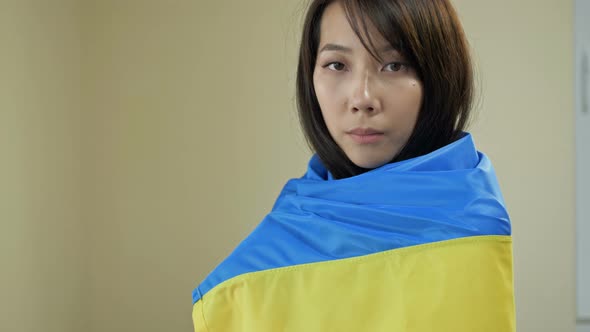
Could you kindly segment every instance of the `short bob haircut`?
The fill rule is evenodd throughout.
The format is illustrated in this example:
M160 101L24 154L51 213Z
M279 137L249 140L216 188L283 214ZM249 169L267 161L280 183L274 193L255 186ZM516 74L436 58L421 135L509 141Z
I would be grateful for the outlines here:
M334 1L340 1L353 30L369 53L378 61L382 62L368 33L367 20L369 20L386 40L397 49L414 68L423 86L423 97L422 104L415 127L407 143L391 162L395 162L420 156L429 153L458 139L467 125L472 106L473 92L473 71L468 46L462 26L452 5L449 0L311 0L305 19L300 47L296 84L296 96L300 122L309 147L317 154L334 178L339 179L357 175L368 171L355 165L345 154L330 135L322 115L313 84L313 78L320 38L320 23L325 8Z

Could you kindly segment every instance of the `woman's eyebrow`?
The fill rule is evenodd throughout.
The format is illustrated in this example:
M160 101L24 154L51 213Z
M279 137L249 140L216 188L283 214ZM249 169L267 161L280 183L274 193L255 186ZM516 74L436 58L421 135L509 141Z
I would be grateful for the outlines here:
M324 45L320 51L319 53L321 53L325 51L339 51L347 53L351 53L352 51L352 49L348 47L342 45L330 43Z
M320 53L324 52L325 51L340 51L346 53L352 53L352 49L349 47L337 44L332 43L328 43L323 46L319 52ZM379 50L380 53L384 53L394 51L399 51L397 50L399 49L394 46L390 45L386 45Z

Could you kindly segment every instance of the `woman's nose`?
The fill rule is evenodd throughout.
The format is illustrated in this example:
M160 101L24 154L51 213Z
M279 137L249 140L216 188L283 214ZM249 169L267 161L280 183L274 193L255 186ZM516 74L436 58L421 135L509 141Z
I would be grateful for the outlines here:
M352 112L363 111L374 113L380 110L380 107L376 92L375 80L371 73L366 71L363 73L356 76L353 80L350 104L350 108Z

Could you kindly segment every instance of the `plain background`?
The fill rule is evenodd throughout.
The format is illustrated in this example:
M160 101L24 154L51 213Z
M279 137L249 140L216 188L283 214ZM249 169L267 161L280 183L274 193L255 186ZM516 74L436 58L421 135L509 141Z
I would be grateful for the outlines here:
M293 98L296 58L304 0L209 1L165 0L0 0L0 286L0 330L17 332L124 331L191 331L191 290L248 234L269 210L286 180L303 174L310 155L299 131ZM495 166L513 223L516 303L518 331L575 331L573 40L573 0L455 0L468 35L478 69L481 101L472 131L478 148L490 156Z
M576 196L577 242L576 254L577 278L577 314L579 321L578 332L590 332L590 207L588 203L590 199L590 159L590 117L590 22L587 18L590 13L590 0L575 0L575 46L576 52L575 57L576 61L575 68L575 102L576 112L575 121L576 143ZM584 53L586 58L584 67Z

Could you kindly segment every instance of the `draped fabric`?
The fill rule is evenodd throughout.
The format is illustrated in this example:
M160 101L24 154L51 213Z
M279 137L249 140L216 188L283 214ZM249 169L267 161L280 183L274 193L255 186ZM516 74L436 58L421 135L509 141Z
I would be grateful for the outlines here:
M509 219L493 168L488 158L476 149L470 134L464 133L462 138L429 154L400 162L391 163L350 178L335 180L316 155L312 156L305 176L287 182L270 212L257 227L193 292L193 320L196 331L515 331L514 312L511 229Z

